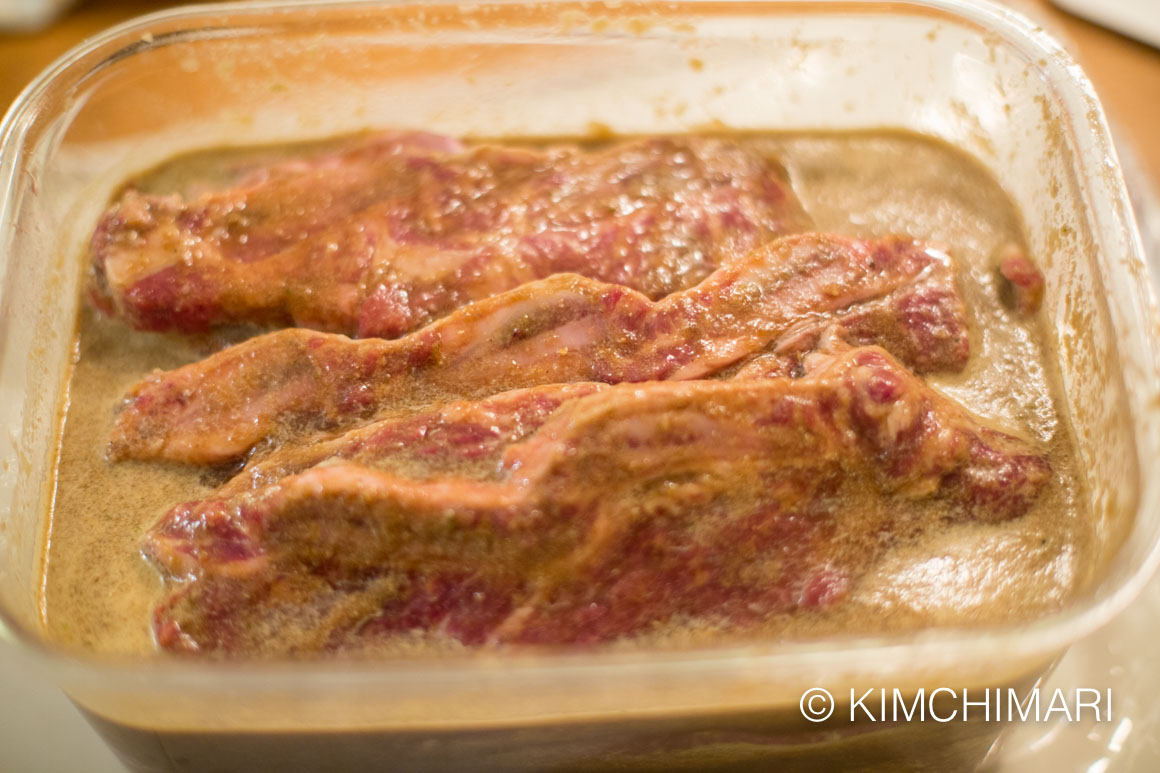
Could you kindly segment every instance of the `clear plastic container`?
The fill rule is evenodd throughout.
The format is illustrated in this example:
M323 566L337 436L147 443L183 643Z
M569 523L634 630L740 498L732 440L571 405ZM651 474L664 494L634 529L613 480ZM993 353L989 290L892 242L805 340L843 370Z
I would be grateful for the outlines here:
M697 768L719 762L802 766L857 760L862 767L974 767L1002 728L1000 724L811 725L798 714L804 689L967 687L1030 684L1070 643L1104 623L1133 599L1160 559L1160 319L1107 125L1089 83L1066 53L1026 19L998 6L957 0L800 2L402 4L269 2L179 8L134 21L91 39L53 65L16 101L0 132L0 639L65 689L130 764L140 770L350 769L380 764L429 768L463 763L504 768L585 767ZM1022 624L807 643L734 646L685 652L593 652L546 656L472 655L425 662L237 665L165 660L125 663L58 649L42 637L37 602L55 443L82 277L82 245L113 188L126 177L177 153L207 147L323 137L373 127L412 126L456 135L544 135L686 131L721 126L742 129L901 127L942 138L979 158L1023 211L1029 245L1047 274L1047 307L1102 543L1100 574L1088 593L1057 614Z

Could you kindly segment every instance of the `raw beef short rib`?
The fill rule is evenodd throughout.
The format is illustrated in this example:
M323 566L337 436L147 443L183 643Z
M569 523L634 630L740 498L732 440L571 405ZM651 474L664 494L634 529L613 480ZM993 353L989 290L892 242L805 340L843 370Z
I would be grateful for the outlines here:
M803 378L621 384L561 402L535 429L502 450L503 478L485 481L454 475L417 480L348 460L331 459L269 483L175 508L148 536L145 550L170 579L171 593L156 612L157 641L166 649L243 654L358 650L417 629L466 644L578 644L644 634L660 625L694 623L744 630L796 609L827 606L843 598L889 533L917 517L1000 521L1024 514L1053 474L1045 454L1024 441L986 428L962 407L935 392L879 347L848 348L829 341L807 359Z
M279 163L253 173L233 188L192 199L127 191L102 218L91 240L93 297L98 305L142 329L196 332L224 323L291 325L362 336L398 337L471 302L553 274L570 272L636 289L653 300L695 284L717 268L777 235L808 230L809 222L777 162L721 139L682 137L622 141L595 152L572 146L538 149L488 145L465 147L454 139L419 133L390 133L314 159Z
M957 291L951 258L931 245L900 239L861 241L825 234L805 234L779 239L718 270L697 286L653 302L636 291L571 274L557 275L472 304L401 340L355 339L292 328L253 338L191 365L151 376L131 390L115 422L110 449L112 458L163 459L194 463L219 463L241 457L261 442L291 440L317 430L338 431L404 406L463 398L477 398L514 388L579 381L612 383L703 378L760 354L789 334L790 350L816 339L824 327L838 321L860 342L884 344L921 370L962 368L970 351L965 306Z

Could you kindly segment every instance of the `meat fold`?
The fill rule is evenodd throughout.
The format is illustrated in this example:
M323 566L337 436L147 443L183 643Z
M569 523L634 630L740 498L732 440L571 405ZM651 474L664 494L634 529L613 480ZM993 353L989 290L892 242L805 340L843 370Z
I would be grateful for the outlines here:
M932 519L1004 520L1024 514L1053 474L1045 454L1024 441L985 427L965 409L934 391L879 347L849 348L826 340L823 351L809 355L803 378L622 384L561 402L533 432L505 446L499 481L451 475L417 480L348 460L331 460L265 485L175 508L147 535L144 552L167 574L171 592L155 614L156 639L166 649L234 654L296 653L374 648L405 632L466 644L579 644L637 636L671 625L725 626L743 632L800 609L828 606L843 597L890 535L901 537Z
M723 139L682 137L620 141L596 152L570 146L539 149L485 145L466 147L453 138L398 132L366 138L352 146L311 159L283 162L253 173L235 187L191 199L126 191L103 217L90 241L96 304L142 329L196 332L224 323L292 325L363 336L398 337L471 302L556 273L571 272L633 288L654 299L697 283L713 270L777 235L807 230L809 222L778 163Z
M789 334L797 350L835 321L849 327L855 340L887 344L922 370L962 368L970 352L965 307L955 287L953 263L946 254L927 244L901 239L862 241L826 234L807 234L781 238L720 269L694 288L653 301L635 291L570 274L557 275L475 303L397 341L357 340L293 328L259 336L178 370L156 373L132 389L115 421L110 447L111 458L163 459L193 463L218 463L240 458L260 443L297 438L316 430L339 430L404 407L466 397L477 398L509 389L575 381L628 382L695 379L710 376L763 352Z
M533 434L562 405L611 387L598 382L581 382L573 384L555 384L509 391L478 401L458 401L431 411L380 420L333 437L282 447L249 463L207 499L177 505L166 517L174 523L213 518L214 512L232 509L244 500L239 497L321 464L350 463L414 479L453 475L492 479L502 472L503 452L511 445ZM173 575L196 574L199 557L177 549L151 552L156 557L165 556L165 571Z

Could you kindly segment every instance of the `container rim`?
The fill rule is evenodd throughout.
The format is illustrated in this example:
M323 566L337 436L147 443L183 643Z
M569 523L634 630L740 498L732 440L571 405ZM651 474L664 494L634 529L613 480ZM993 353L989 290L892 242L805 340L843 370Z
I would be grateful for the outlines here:
M227 675L234 689L287 676L303 687L361 683L376 674L398 684L432 684L470 674L567 673L612 677L629 669L635 674L669 675L680 664L696 664L701 671L771 670L789 665L850 663L872 652L876 665L904 665L920 652L925 656L947 649L1001 654L1011 659L1057 652L1108 622L1133 601L1160 566L1160 541L1153 543L1136 571L1102 598L1093 593L1052 614L1031 621L974 627L929 629L918 633L863 636L808 642L727 645L675 651L561 652L518 654L475 653L420 660L231 662L103 657L61 647L22 625L0 606L0 643L15 646L52 671L55 679L120 676L194 689L218 686L207 674ZM1093 143L1080 160L1084 174L1108 195L1112 216L1127 237L1130 254L1125 257L1147 274L1143 249L1104 111L1087 76L1056 40L1026 16L989 0L679 0L674 7L729 5L744 8L780 7L807 14L836 6L849 13L933 12L946 21L969 25L999 39L1039 66L1064 101L1083 110L1068 110L1069 130ZM82 58L109 47L106 62L132 55L140 49L143 34L160 23L209 22L235 14L253 15L332 10L353 10L411 6L550 6L567 0L492 0L464 3L452 0L251 0L210 5L189 5L143 15L95 34L59 57L22 91L0 123L0 229L11 226L16 149L27 129L39 119L39 103L53 82L67 74ZM1131 302L1118 310L1144 337L1156 329L1160 316L1150 282L1142 282ZM1160 509L1160 458L1151 471L1142 469L1138 513ZM1131 393L1128 398L1132 413L1138 415L1149 396ZM1160 380L1152 373L1152 394L1160 394ZM1109 159L1111 168L1098 167L1095 159ZM0 274L8 260L0 254ZM1140 444L1139 423L1134 439Z

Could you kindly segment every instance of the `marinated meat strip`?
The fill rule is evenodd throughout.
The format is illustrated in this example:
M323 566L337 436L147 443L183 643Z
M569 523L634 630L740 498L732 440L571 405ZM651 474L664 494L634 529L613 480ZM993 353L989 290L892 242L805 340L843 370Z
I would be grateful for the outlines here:
M318 429L338 430L407 404L479 397L515 388L576 381L627 382L692 379L707 376L764 351L788 331L838 320L851 323L860 339L875 340L879 330L885 342L925 368L960 369L970 352L963 303L956 290L951 258L927 244L898 239L859 241L826 234L806 234L778 239L714 273L698 286L655 302L630 289L569 274L558 275L473 304L405 338L360 340L294 329L259 336L184 368L156 374L133 388L115 422L110 449L112 458L164 459L195 463L215 463L236 459L269 438L291 439Z
M171 520L198 521L222 509L236 506L235 498L323 463L348 462L418 479L450 474L469 474L473 477L489 478L499 473L502 452L509 446L533 434L562 405L611 387L598 381L567 384L553 384L501 393L478 401L458 401L427 412L383 419L335 436L282 447L251 461L245 468L206 499L180 504L166 516ZM195 571L197 558L177 550L155 552L177 562L164 567L170 574L179 575ZM844 331L835 325L827 334L823 345L827 350L846 345ZM751 365L737 374L738 378L781 375L772 373L756 373ZM780 361L782 354L771 355ZM762 357L752 364L761 365Z
M879 347L846 348L827 341L825 351L808 356L805 377L723 381L661 382L609 387L560 405L534 433L505 449L503 481L451 476L417 481L351 462L327 463L206 508L177 508L150 533L145 552L168 573L173 589L155 615L157 642L169 649L265 654L363 648L393 634L418 628L467 644L596 642L640 634L665 623L690 620L744 630L796 609L823 606L839 601L890 534L903 535L926 517L994 521L1018 517L1028 509L1052 474L1046 455L1020 439L986 428L962 407L938 394Z
M556 384L510 391L478 401L459 401L429 412L381 420L331 438L304 444L286 446L250 463L208 498L175 506L166 517L172 521L196 521L237 505L238 497L323 463L348 462L418 479L453 474L488 478L500 474L502 455L506 448L534 433L561 405L611 387L602 383L584 382L572 384ZM175 575L196 572L197 557L175 550L153 551L154 556L166 555L166 571Z
M282 163L255 173L234 188L193 199L126 192L100 221L91 243L94 295L100 307L123 316L139 329L197 331L222 323L288 324L364 336L398 337L471 302L556 273L570 272L630 287L653 299L694 285L715 269L777 235L807 230L809 221L789 186L784 170L776 162L722 139L681 137L624 141L592 153L571 145L541 150L486 145L467 148L452 138L394 132L312 160Z

